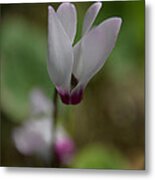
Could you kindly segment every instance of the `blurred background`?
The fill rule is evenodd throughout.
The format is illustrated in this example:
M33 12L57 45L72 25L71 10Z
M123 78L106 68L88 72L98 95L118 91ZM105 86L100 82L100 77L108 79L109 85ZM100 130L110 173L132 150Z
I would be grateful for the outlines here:
M144 1L119 1L117 2L104 2L101 10L97 18L94 23L95 26L109 17L118 16L122 18L123 22L116 46L101 71L91 80L86 88L83 101L79 105L73 106L69 106L63 105L59 100L58 107L58 125L61 127L57 137L56 147L57 155L57 167L84 168L123 169L145 169L144 159L145 155L145 124L144 101L144 87L145 45L144 28L145 6ZM46 65L47 57L47 8L49 4L9 4L1 5L0 39L1 87L1 96L0 100L1 106L1 166L32 167L50 167L50 162L51 157L49 147L51 144L49 124L52 119L52 100L54 87L49 78ZM77 31L75 43L80 39L83 19L86 11L92 2L79 2L74 3L77 9L78 17ZM56 10L60 3L50 3ZM48 141L45 137L50 137Z

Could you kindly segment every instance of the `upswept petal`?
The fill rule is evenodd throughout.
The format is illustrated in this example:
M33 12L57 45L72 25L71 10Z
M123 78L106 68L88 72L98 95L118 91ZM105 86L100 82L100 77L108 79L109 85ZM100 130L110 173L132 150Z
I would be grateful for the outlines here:
M73 69L73 73L76 78L79 79L80 76L83 70L83 63L81 55L82 55L82 45L81 40L76 44L75 45L73 51L74 49L74 58Z
M56 89L61 88L62 91L66 91L69 92L70 90L70 84L71 76L73 65L73 50L70 39L68 37L57 15L54 10L51 6L49 6L48 11L48 58L48 72L51 79L56 86L58 88Z
M69 3L65 2L67 3L62 3L59 7L57 11L58 16L65 30L71 41L71 43L73 43L75 36L76 32L77 20L77 15L75 6L73 4Z
M98 26L89 32L82 38L81 43L82 50L79 61L82 61L82 69L80 74L76 73L76 78L78 78L80 86L81 86L85 87L89 80L101 69L112 50L115 44L120 28L122 20L121 21L121 18L114 17L116 18L110 18L106 20ZM80 46L80 42L79 44L76 46ZM77 48L78 50L78 47L74 47Z
M100 8L101 10L102 4L103 3L97 2L90 6L90 7L87 11L84 19L83 30L83 35L87 34L87 33L90 29L99 12ZM81 60L82 48L82 44L81 42L83 38L74 46L74 60L73 69L73 73L77 78L82 74L83 68L83 61Z
M82 33L83 31L83 34L87 33L90 29L99 12L100 8L101 10L102 4L103 3L98 2L96 3L95 3L91 6L90 7L87 11L84 19L83 29Z

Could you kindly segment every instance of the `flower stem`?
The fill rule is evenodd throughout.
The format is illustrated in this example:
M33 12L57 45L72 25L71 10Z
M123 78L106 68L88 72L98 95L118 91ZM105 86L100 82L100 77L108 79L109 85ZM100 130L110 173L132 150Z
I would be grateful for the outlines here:
M54 91L53 101L54 107L53 113L54 125L55 128L57 122L57 118L58 108L57 107L58 95L56 88Z
M53 140L52 145L52 153L51 166L53 167L57 167L58 165L56 156L55 147L56 130L57 122L58 108L58 94L56 89L54 90L53 101L53 113L52 117L53 115L52 120L53 118L52 131L53 137L52 142Z

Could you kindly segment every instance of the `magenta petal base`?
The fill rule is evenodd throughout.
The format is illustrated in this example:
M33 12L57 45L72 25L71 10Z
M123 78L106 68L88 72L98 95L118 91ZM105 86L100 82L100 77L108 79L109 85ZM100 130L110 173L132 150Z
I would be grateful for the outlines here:
M80 103L83 98L83 90L81 89L70 94L68 93L66 93L59 89L58 92L63 103L66 104L70 104L75 105Z

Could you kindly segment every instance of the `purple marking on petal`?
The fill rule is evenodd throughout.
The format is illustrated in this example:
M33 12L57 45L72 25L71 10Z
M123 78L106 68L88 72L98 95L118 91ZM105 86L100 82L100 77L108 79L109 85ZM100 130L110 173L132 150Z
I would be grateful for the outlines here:
M79 103L80 103L83 98L83 88L81 88L78 90L74 92L70 93L66 92L62 89L59 87L57 87L58 94L59 94L61 99L63 103L68 105L69 104L75 105Z
M59 161L65 164L68 164L72 158L75 152L75 146L74 142L69 138L65 137L63 139L56 141L55 146L55 150L57 157Z
M59 94L61 99L64 104L70 104L70 94L66 92L62 89L59 87L55 88L57 89L58 93Z
M68 94L63 94L65 95L59 94L61 99L64 104L70 104L70 95Z
M71 104L75 105L79 103L80 103L83 98L83 89L78 90L80 91L76 91L72 93L70 99L71 97L70 102Z

